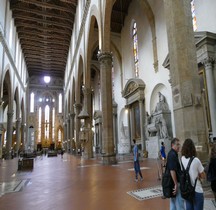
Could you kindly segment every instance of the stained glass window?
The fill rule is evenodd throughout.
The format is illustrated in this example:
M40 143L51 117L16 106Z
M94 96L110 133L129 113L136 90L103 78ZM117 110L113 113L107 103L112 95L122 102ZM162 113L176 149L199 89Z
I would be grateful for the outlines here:
M34 111L34 93L32 92L30 96L30 112L33 113Z
M49 139L49 126L50 112L50 107L47 105L46 104L45 111L45 138L48 139Z
M192 16L193 30L196 31L197 31L197 24L195 12L195 2L194 4L195 0L191 0L191 8Z
M53 108L52 113L52 139L54 142L55 134L55 108Z
M59 94L59 113L62 113L62 94Z
M42 111L41 107L39 107L39 111L38 116L39 114L38 119L38 142L41 142L41 126L42 120L41 122L42 118Z
M62 133L60 129L58 131L58 142L61 142L62 140Z
M137 26L136 22L134 22L133 27L133 32L132 30L133 34L132 32L133 36L133 52L135 67L135 77L139 77L139 73L138 62L139 61L138 54L138 45L137 30Z

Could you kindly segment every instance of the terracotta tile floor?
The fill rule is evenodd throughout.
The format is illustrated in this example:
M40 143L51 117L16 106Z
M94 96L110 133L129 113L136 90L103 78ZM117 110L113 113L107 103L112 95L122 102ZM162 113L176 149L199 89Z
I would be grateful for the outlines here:
M149 210L169 210L169 199L164 200L159 197L143 201L140 201L127 194L128 191L160 185L161 181L158 180L157 164L157 160L147 159L141 161L141 167L147 167L142 172L144 177L144 181L134 182L134 171L129 169L133 169L133 163L130 156L120 158L117 165L113 166L105 166L101 164L100 159L95 158L90 160L82 160L81 157L64 154L63 160L60 155L57 157L39 157L35 158L33 171L27 171L17 172L17 165L18 159L8 160L2 160L0 164L0 183L5 182L10 182L14 180L26 180L26 184L21 191L17 192L4 194L0 198L0 210L132 210L136 209Z

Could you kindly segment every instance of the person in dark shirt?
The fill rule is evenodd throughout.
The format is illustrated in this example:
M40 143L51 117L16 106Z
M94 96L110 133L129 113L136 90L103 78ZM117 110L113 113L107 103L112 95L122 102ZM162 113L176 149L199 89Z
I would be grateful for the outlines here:
M173 196L174 197L170 198L170 210L185 210L184 201L182 197L181 196L179 182L179 178L181 171L180 163L178 157L178 153L180 149L180 143L179 139L175 138L171 141L171 149L168 154L167 159L167 167L170 172L171 175L174 183Z
M214 194L215 200L216 202L216 144L214 144L211 149L210 162L209 167L209 171L211 171L211 178L210 176L211 180L210 180L211 182L211 188Z

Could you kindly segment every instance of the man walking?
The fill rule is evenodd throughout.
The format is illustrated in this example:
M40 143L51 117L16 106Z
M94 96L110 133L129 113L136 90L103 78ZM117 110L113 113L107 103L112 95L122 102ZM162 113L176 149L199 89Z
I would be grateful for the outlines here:
M136 140L134 139L133 138L134 146L133 150L134 162L135 178L136 183L138 180L138 174L140 175L140 179L142 182L143 178L140 168L139 159L138 152L138 148L136 144Z

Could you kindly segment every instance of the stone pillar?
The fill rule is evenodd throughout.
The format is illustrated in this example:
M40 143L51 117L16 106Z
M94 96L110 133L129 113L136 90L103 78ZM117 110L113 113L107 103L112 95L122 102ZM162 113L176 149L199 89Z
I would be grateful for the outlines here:
M74 103L75 115L75 132L74 136L75 140L74 138L76 145L76 149L80 149L81 145L80 144L79 138L79 134L81 123L79 118L78 117L78 116L80 113L82 107L81 104L77 103L75 105Z
M105 152L102 155L103 164L112 164L116 163L116 155L114 152L114 144L113 129L113 125L112 104L112 54L109 52L101 52L98 54L98 58L100 65L100 70L101 88L101 92L102 112L102 135L103 147L105 147L101 150Z
M17 155L19 150L20 144L20 128L21 124L20 119L19 117L16 121L16 151L15 151Z
M114 137L115 149L115 153L118 153L118 130L117 115L117 108L118 106L116 102L114 100L113 102L113 123Z
M63 124L64 133L63 142L63 147L67 152L67 120L65 120L65 122Z
M70 116L70 134L71 146L70 150L71 148L71 152L73 152L75 148L74 133L74 123L75 113L71 113Z
M140 124L141 138L142 152L146 151L146 145L144 133L144 123L145 125L144 120L144 114L145 116L143 100L139 100L140 117Z
M206 79L207 83L208 95L209 106L210 112L211 123L212 129L212 137L216 137L216 91L215 91L216 89L213 72L215 59L209 57L203 61L203 63L205 67Z
M128 125L128 129L129 133L128 131L129 136L130 150L131 152L132 146L132 130L131 121L132 117L131 108L129 106L125 106L125 108L126 108L128 112L127 111Z
M3 143L2 139L3 127L3 126L0 122L0 160L2 157L2 150L3 144L1 143Z
M23 122L21 125L21 142L20 147L23 151L25 147L25 137L24 139L25 133L24 135L25 131L25 125Z
M207 141L207 132L205 128L204 115L203 108L201 104L201 93L197 67L196 49L195 46L194 34L192 26L192 22L190 1L186 0L164 0L164 4L166 20L168 39L171 83L173 96L173 104L176 134L175 136L180 139L181 143L187 138L191 138L200 149L201 154L199 158L206 159L207 149L206 145Z
M66 138L67 144L67 152L69 152L70 146L70 113L68 114L67 123L67 140Z
M12 130L13 126L12 122L13 118L13 114L15 113L11 112L8 112L7 115L7 132L6 141L7 139L6 148L6 157L7 159L11 158L10 154L12 145L12 138L13 128Z

